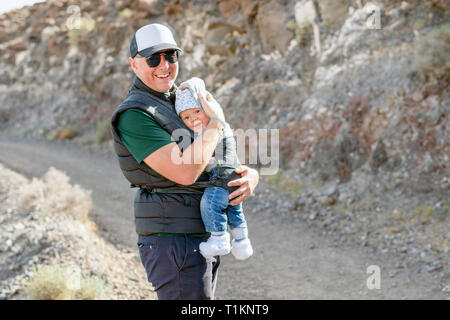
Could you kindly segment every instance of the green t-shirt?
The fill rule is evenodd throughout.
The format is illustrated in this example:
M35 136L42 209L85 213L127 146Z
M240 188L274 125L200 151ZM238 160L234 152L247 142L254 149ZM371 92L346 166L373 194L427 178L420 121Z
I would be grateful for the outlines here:
M139 109L128 109L121 114L119 119L118 128L122 141L134 158L140 163L149 155L158 149L174 141L169 133L160 127L160 126L153 116ZM180 236L184 234L158 233L157 236ZM191 234L191 236L205 237L209 237L211 233L205 233L201 234Z
M121 113L118 124L118 128L122 141L139 164L149 155L158 149L174 141L169 133L160 127L160 126L153 116L139 109L129 109Z

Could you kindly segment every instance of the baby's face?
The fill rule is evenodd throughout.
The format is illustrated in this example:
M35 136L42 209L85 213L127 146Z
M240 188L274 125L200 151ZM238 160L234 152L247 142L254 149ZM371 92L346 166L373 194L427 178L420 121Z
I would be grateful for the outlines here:
M205 114L201 108L193 108L186 110L182 111L179 115L180 117L189 129L195 132L199 132L208 125L209 121L209 119L206 114Z

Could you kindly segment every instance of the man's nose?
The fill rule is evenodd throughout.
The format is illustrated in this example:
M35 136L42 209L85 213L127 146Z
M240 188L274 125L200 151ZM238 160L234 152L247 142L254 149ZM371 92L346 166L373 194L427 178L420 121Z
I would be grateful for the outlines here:
M165 58L164 54L161 53L160 56L160 65L159 63L158 67L165 66L163 67L168 67L168 63L166 59Z

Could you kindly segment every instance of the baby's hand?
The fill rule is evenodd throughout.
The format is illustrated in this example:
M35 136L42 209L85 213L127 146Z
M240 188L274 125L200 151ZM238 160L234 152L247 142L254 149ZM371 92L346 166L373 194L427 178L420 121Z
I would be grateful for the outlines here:
M209 92L206 91L206 99L201 93L197 93L200 100L203 109L206 115L210 118L216 118L225 123L225 119L223 111L221 106L220 105Z

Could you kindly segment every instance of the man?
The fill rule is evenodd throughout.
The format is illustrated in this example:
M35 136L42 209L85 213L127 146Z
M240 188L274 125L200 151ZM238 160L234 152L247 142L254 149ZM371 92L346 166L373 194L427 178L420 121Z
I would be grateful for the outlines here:
M177 88L175 84L179 69L178 60L180 49L177 45L170 30L161 24L149 24L137 30L131 41L129 62L136 76L126 98L112 115L112 131L115 148L123 174L138 190L135 197L134 210L140 255L149 280L153 284L159 299L213 299L219 263L219 256L207 260L199 253L199 244L209 237L202 222L199 208L201 196L208 179L203 171L210 160L219 138L225 121L221 107L209 93L205 97L199 96L202 107L211 120L203 132L197 138L176 135L177 129L187 129L174 110L174 99ZM230 204L235 205L240 203L252 193L258 182L259 177L256 170L243 166L235 170L239 177L228 184L239 188L230 194Z

